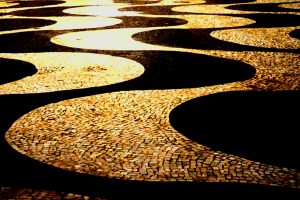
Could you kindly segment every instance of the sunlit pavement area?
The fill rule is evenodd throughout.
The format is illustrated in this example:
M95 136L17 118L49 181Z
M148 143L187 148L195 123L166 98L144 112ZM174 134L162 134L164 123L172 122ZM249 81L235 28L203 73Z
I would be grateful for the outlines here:
M299 112L300 53L300 1L293 0L45 0L1 0L0 5L0 137L0 199L200 199L204 197L239 199L246 197L258 198L262 195L282 195L286 198L300 194Z

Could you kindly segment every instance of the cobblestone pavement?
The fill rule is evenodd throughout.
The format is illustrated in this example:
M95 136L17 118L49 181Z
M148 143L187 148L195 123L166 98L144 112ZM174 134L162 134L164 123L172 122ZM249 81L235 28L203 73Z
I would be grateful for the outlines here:
M225 192L228 186L265 188L274 192L283 190L299 192L300 166L296 139L297 131L297 114L299 110L299 73L300 59L299 55L300 1L290 0L193 0L187 1L159 0L146 1L142 0L65 0L61 1L35 0L9 0L0 2L1 17L0 22L0 63L2 72L0 86L2 146L0 150L4 161L0 176L0 199L86 199L127 198L132 184L141 189L143 184L159 183L167 189L174 188L172 199L178 197L182 183L186 191L206 189ZM200 111L196 114L186 110L188 117L199 120L185 129L175 112L184 105L191 106L191 110L197 110L207 98L222 99L217 95L225 95L231 103L234 99L231 94L249 95L247 103L238 102L225 114L219 109L213 117L209 118L209 112ZM236 117L233 113L251 106L253 112L247 111ZM264 105L266 94L277 97ZM19 174L14 171L19 165L24 168ZM62 183L54 187L53 179ZM128 193L115 194L125 188ZM258 102L248 100L258 96ZM224 121L227 125L216 130ZM131 194L130 199L141 197ZM64 180L54 179L54 174ZM251 133L244 135L252 126ZM212 107L217 107L212 103L207 103ZM94 183L81 183L86 180ZM269 104L271 109L265 112ZM148 185L144 188L156 188Z

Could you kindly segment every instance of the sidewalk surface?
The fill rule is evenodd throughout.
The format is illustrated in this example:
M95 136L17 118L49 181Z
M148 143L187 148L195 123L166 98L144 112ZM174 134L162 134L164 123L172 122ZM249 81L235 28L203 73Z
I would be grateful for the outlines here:
M0 2L0 134L0 199L164 199L225 198L238 199L246 197L256 198L262 195L282 195L286 198L300 194L299 128L300 76L300 1L290 0L85 0L5 0Z

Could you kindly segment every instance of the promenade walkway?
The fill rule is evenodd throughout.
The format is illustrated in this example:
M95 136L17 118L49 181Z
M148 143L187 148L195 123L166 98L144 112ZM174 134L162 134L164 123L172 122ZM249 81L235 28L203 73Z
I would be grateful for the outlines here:
M192 199L204 196L237 199L244 197L256 198L262 195L299 195L300 189L299 125L300 39L300 1L293 0L45 0L5 0L0 2L0 159L0 199Z

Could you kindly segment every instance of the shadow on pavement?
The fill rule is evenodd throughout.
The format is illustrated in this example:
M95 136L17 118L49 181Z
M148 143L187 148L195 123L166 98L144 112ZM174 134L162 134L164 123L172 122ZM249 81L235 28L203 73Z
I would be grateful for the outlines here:
M261 92L246 91L248 92L229 92L216 94L197 98L184 103L175 108L170 115L170 119L172 126L185 136L199 143L212 148L212 150L218 150L247 158L252 160L283 167L300 169L299 150L298 142L299 132L299 120L297 116L300 111L299 103L300 101L300 91Z
M0 58L0 84L3 84L18 80L27 77L25 76L30 76L36 73L38 71L37 70L33 64L26 62L17 60Z

